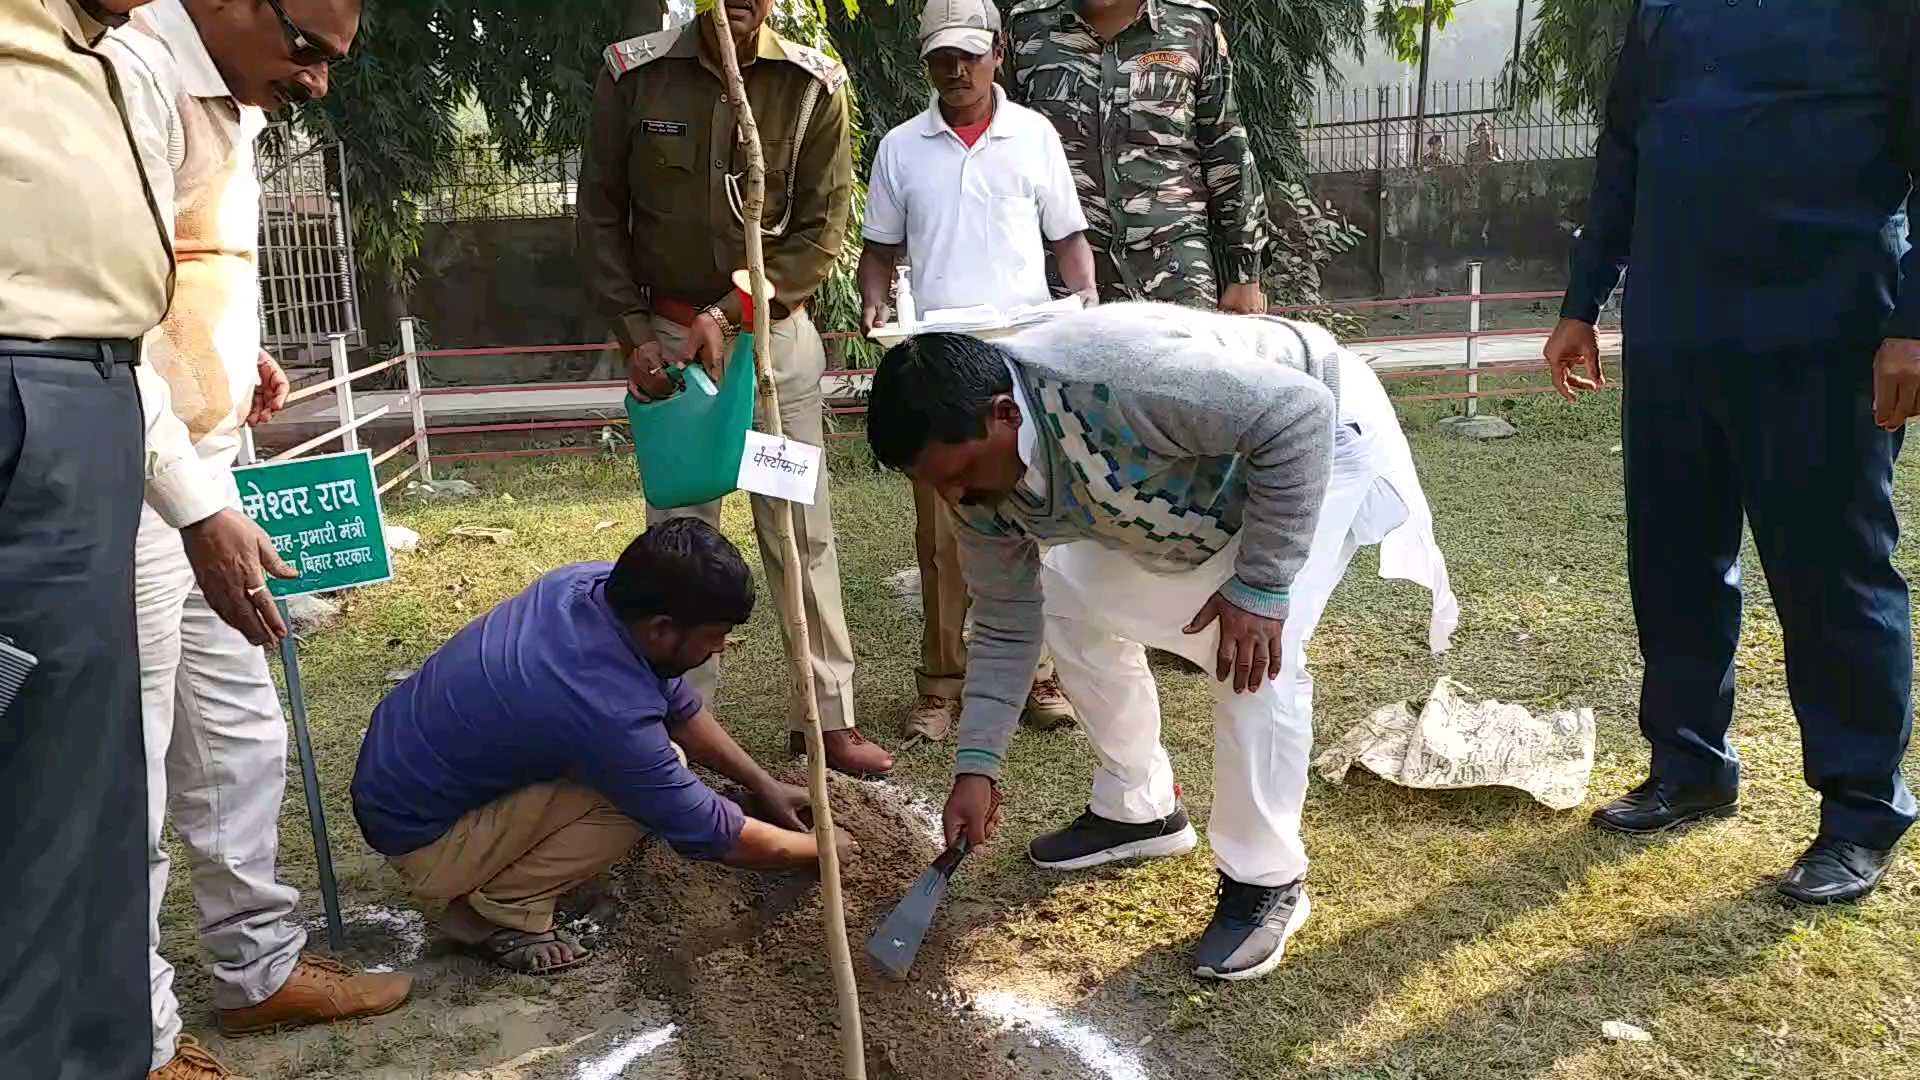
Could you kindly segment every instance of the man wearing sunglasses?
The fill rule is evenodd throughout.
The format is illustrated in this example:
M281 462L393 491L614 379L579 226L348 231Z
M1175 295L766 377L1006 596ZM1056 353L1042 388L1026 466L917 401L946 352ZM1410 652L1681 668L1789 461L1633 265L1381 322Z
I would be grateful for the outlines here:
M235 101L270 111L327 95L331 65L344 62L357 30L362 6L361 0L178 0L189 14Z
M150 509L141 518L135 561L148 796L149 940L152 1076L166 1080L207 1080L231 1074L182 1034L171 965L159 955L157 916L170 865L160 834L168 814L187 854L220 1027L229 1034L375 1014L400 1006L411 988L406 974L354 974L327 960L302 955L307 936L295 920L298 891L276 880L277 826L285 784L287 728L263 652L214 617L187 564L179 537ZM359 0L155 0L110 34L101 49L114 64L126 97L128 122L175 249L177 282L173 306L146 344L147 359L170 386L174 412L187 428L198 457L234 497L232 473L245 425L264 422L285 402L287 381L259 341L257 254L260 198L252 147L271 110L328 92L330 64L343 58L358 28Z

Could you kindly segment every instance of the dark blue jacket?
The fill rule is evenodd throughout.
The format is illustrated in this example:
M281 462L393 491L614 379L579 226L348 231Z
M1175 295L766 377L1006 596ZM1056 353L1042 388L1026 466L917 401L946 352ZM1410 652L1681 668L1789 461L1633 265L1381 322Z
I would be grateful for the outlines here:
M1915 0L1642 0L1636 5L1606 107L1587 222L1575 246L1563 315L1592 322L1629 261L1633 271L1625 307L1627 341L1662 348L1776 350L1920 335L1920 286L1900 287L1920 266L1908 243L1907 201L1920 145Z

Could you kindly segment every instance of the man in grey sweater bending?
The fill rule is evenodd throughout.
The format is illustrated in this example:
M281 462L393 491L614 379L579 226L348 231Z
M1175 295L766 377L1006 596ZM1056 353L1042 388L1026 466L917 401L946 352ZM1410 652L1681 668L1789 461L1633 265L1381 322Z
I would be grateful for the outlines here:
M949 843L963 833L977 846L992 834L1000 769L1044 635L1098 759L1088 810L1064 828L1033 839L1028 854L1041 867L1071 871L1129 858L1183 854L1197 844L1159 737L1160 714L1146 647L1170 650L1213 670L1215 681L1215 789L1208 833L1221 878L1216 910L1196 949L1196 974L1223 979L1252 979L1273 970L1308 911L1300 821L1311 740L1311 685L1302 650L1357 546L1382 544L1382 575L1410 579L1434 592L1428 644L1442 650L1459 616L1406 442L1384 392L1367 365L1313 325L1151 304L1115 304L1064 317L996 343L954 334L925 334L891 349L875 374L867 431L878 461L934 488L961 516L961 566L974 600L974 631L964 692L955 783L943 814Z

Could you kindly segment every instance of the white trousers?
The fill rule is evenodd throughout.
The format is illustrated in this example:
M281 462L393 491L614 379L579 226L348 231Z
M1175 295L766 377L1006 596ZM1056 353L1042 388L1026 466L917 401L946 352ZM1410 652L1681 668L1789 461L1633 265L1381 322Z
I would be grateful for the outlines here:
M1356 550L1412 523L1422 565L1438 571L1415 578L1435 591L1433 625L1450 631L1457 612L1416 479L1396 467L1406 445L1380 383L1357 357L1342 353L1342 408L1330 481L1306 563L1292 584L1281 675L1250 694L1234 694L1229 683L1214 681L1215 783L1207 834L1219 869L1237 882L1267 886L1285 885L1303 876L1309 864L1299 830L1312 742L1312 680L1306 665L1306 645ZM1096 815L1137 824L1165 817L1176 808L1173 771L1161 741L1158 691L1145 654L1148 646L1182 655L1212 674L1217 650L1218 624L1192 636L1182 630L1234 571L1239 539L1197 569L1166 573L1147 567L1127 553L1085 541L1054 547L1043 558L1046 632L1060 679L1088 734L1097 762L1089 806Z
M136 595L141 658L142 708L147 759L150 896L150 980L155 1069L170 1060L182 1025L173 991L173 967L159 955L159 910L166 891L170 859L162 843L162 824L169 818L187 851L202 944L210 958L215 1007L236 1008L257 1004L279 990L297 962L307 936L292 918L299 891L275 880L279 818L286 777L286 724L264 653L217 617L196 585L178 532L144 507L136 551Z

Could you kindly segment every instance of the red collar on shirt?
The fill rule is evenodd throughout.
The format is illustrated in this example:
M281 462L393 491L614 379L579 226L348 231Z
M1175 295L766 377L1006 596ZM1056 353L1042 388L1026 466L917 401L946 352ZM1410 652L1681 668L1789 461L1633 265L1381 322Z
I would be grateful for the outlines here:
M954 132L967 147L971 148L985 132L992 122L993 118L991 112L988 116L974 123L953 127Z

